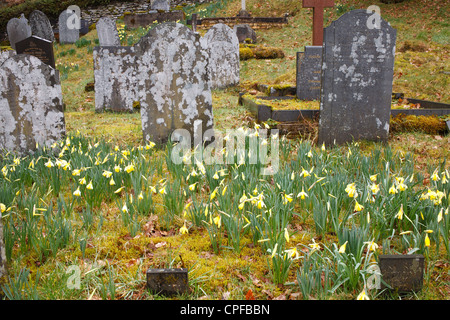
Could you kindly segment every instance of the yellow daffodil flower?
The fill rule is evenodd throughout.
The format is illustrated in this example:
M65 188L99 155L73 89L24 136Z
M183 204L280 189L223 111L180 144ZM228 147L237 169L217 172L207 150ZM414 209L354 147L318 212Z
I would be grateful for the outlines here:
M6 211L6 207L5 204L1 203L0 204L0 212L2 213Z
M370 181L375 182L376 182L378 174L375 174L370 176Z
M293 201L292 194L283 194L283 204L285 204L286 206L286 204L291 202Z
M81 191L79 190L79 186L73 193L73 195L78 197L81 196Z
M128 173L129 173L135 170L134 165L132 164L129 165L124 168L124 170Z
M196 186L198 182L196 182L190 185L188 186L190 187L188 187L190 191L194 191Z
M219 215L220 216L216 216L213 220L214 224L216 224L219 229L221 226L221 216Z
M125 187L123 186L114 191L115 194L117 194L121 192Z
M364 209L364 205L363 207L362 205L357 202L359 201L355 201L354 211L359 212L363 210Z
M398 193L398 191L396 187L394 186L396 185L392 185L389 190L389 194L394 194Z
M216 187L211 194L210 199L210 201L214 199L216 196L218 189L218 187Z
M54 166L53 162L49 159L44 165L48 168L50 168Z
M289 233L286 227L284 230L284 235L287 243L289 243L290 238L289 237Z
M302 200L306 199L304 198L307 197L308 197L308 195L304 190L302 186L302 191L296 196Z
M138 196L138 200L143 200L144 199L143 192L141 191Z
M396 213L396 218L400 220L402 220L404 212L403 209L403 204L401 204L400 208L397 214Z
M105 170L104 170L102 174L105 178L110 178L112 174L112 172Z
M81 185L85 185L86 184L86 180L84 176L83 178L79 179L79 184Z
M364 242L364 244L366 244L370 252L371 251L376 251L378 249L378 245L373 241L368 241L370 242Z
M431 177L432 180L435 181L439 181L440 179L437 169L433 172L433 173Z
M127 213L128 211L127 205L125 204L124 204L121 210L123 213Z
M113 177L111 177L109 184L110 186L114 186L116 184Z
M86 189L91 190L93 190L93 185L91 180L88 185L87 184Z
M180 229L180 231L179 229L180 234L187 234L189 232L186 226L186 222L184 222L184 224Z
M275 255L277 251L278 245L278 243L276 243L272 251L271 257L272 259Z
M365 289L363 289L363 291L357 296L357 300L370 300L370 299L367 295L365 291Z
M373 183L370 188L370 189L373 194L377 194L378 193L380 189L378 184Z
M222 191L222 195L223 197L226 192L228 187L228 186L227 184Z
M430 247L431 243L430 242L430 238L429 240L428 234L426 234L425 239L425 244L424 242L425 246L426 247Z
M72 175L75 176L79 176L82 170L80 169L75 169L72 171Z

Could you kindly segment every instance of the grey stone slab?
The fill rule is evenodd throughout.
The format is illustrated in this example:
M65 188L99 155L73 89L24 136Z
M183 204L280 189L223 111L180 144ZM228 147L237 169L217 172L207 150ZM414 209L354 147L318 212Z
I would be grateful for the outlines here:
M36 149L36 144L49 146L62 138L65 134L65 123L63 109L61 86L56 79L57 75L56 71L36 57L29 55L19 54L6 60L0 69L0 148L24 154Z
M353 10L343 15L324 30L324 48L323 55L321 99L318 143L329 145L346 143L355 140L384 141L388 140L396 37L396 31L385 20L380 17L380 28L370 28L368 22L373 13L368 13L364 10Z
M95 47L93 51L95 90L95 108L96 112L108 111L121 112L133 112L133 106L139 99L137 91L138 89L138 71L139 67L138 58L133 47L109 46L107 47Z
M29 17L29 23L32 31L32 35L48 40L52 42L55 41L55 38L52 26L47 16L43 12L38 10L34 10Z
M62 44L68 44L75 43L79 39L80 33L80 18L75 11L68 10L64 10L60 15L58 20L59 34L59 42Z
M306 46L304 52L297 53L297 71L296 82L297 90L296 94L298 99L305 100L320 100L321 83L322 61L322 54L323 46Z
M206 41L210 57L209 69L211 82L211 88L223 88L235 85L239 83L240 79L239 42L235 32L231 28L224 24L216 24L203 36Z
M188 270L184 268L169 268L167 269L151 269L147 270L147 286L152 292L164 295L172 296L173 295L187 293L189 288L188 277Z
M379 263L382 279L389 287L400 292L404 292L419 291L423 286L424 262L424 255L379 255ZM382 281L382 288L386 287Z
M96 27L100 46L120 46L120 40L115 20L111 18L107 17L101 17L96 24Z
M55 60L54 55L53 44L51 41L36 36L32 36L16 43L16 48L17 54L27 54L32 55L40 59L40 60L55 69Z
M205 40L184 25L171 22L160 24L150 30L136 45L136 53L140 56L139 75L139 95L141 107L141 116L144 141L151 141L160 144L166 143L175 129L184 129L190 132L191 142L198 141L200 135L213 127L212 100L209 75L209 54Z
M25 18L23 14L22 14L20 18L13 18L8 21L7 26L7 32L9 41L11 46L14 50L16 49L15 44L18 42L31 36L32 34L31 28L29 24L27 19Z

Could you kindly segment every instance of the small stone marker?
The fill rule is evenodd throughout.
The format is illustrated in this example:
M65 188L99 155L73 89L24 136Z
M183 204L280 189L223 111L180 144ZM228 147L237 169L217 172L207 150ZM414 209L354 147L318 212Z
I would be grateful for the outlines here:
M244 43L247 39L251 39L251 43L255 43L257 42L257 38L256 33L248 24L238 24L233 27L233 29L236 34L238 38L239 43Z
M303 0L303 8L313 8L313 46L322 46L323 40L323 15L325 7L334 7L334 0Z
M99 41L100 46L120 46L120 40L117 28L115 21L111 18L107 17L101 17L96 24Z
M55 61L53 48L53 44L51 41L35 36L30 37L16 43L16 48L17 54L27 54L32 55L40 59L40 60L55 69Z
M387 141L389 130L396 37L396 31L385 20L378 16L380 20L379 28L369 28L368 24L369 18L372 14L362 10L353 10L343 15L324 30L324 45L322 71L322 84L318 143L329 145L346 143L355 140Z
M379 265L383 281L381 283L382 288L387 287L382 283L384 282L392 288L401 292L419 291L423 287L424 255L379 255Z
M8 21L7 26L7 32L9 40L11 46L15 51L16 47L15 44L20 41L29 37L32 35L31 27L28 23L28 21L23 14L22 14L20 18L13 18Z
M305 51L297 53L297 86L297 98L301 100L320 100L322 61L322 46L305 46Z
M0 68L0 113L2 120L0 124L0 148L25 154L36 149L36 144L49 146L62 138L65 134L65 123L63 110L61 86L57 80L57 74L55 70L34 56L20 54L7 59Z
M68 44L75 43L79 39L80 33L80 18L75 11L69 10L64 10L59 17L59 42L62 44Z
M189 285L188 282L188 270L184 268L172 268L170 269L149 269L147 272L147 287L153 292L159 294L171 296L172 295L187 293Z
M29 23L32 31L32 35L48 40L51 42L55 41L55 38L52 26L47 16L42 12L38 10L35 10L30 14L29 19Z
M238 84L240 79L239 41L236 35L231 28L224 24L217 24L208 30L204 37L206 41L210 56L209 70L211 82L211 88L223 88Z
M168 1L166 0L153 0L151 3L151 9L154 10L158 10L169 11L170 9L170 5Z
M139 98L141 109L141 117L144 141L151 141L159 145L165 144L175 129L184 129L188 131L192 142L198 141L200 143L205 132L213 127L212 99L208 67L209 61L209 52L205 40L197 33L179 23L168 22L156 25L149 33L140 40L136 46L136 53L139 57L138 75L139 87Z

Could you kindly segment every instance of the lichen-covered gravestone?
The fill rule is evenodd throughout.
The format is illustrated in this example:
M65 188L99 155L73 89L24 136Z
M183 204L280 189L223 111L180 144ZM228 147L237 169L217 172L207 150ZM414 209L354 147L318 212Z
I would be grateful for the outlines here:
M305 46L305 51L297 53L297 69L296 86L297 98L301 100L320 100L321 83L322 61L322 46Z
M62 103L62 94L55 70L34 56L20 54L9 58L1 65L0 72L0 149L5 149L9 151L15 151L22 154L35 150L37 144L49 146L63 137L65 133L65 124Z
M58 20L59 36L59 42L62 44L68 44L75 43L79 39L80 33L80 18L75 11L69 10L64 10L60 15Z
M136 53L139 57L139 98L141 106L141 116L144 141L151 141L161 145L167 142L173 131L177 129L185 129L191 134L191 141L198 141L200 135L213 127L212 100L208 71L209 55L206 43L198 34L181 24L170 22L157 25L136 45Z
M20 18L13 18L8 21L7 26L7 30L8 38L11 46L15 51L16 47L15 44L20 41L29 37L32 35L31 27L28 23L28 21L23 14L22 14Z
M343 15L324 30L324 44L319 131L318 143L329 145L346 143L355 140L384 141L388 140L396 37L396 31L383 19L376 13L369 13L365 10L353 10ZM375 14L380 22L376 27L371 23Z
M29 23L31 28L32 34L33 35L47 40L52 42L55 41L54 33L50 22L47 16L42 12L38 10L35 10L30 14L29 19Z
M111 18L107 17L101 17L96 24L99 41L100 46L120 46L120 40L117 28L115 21Z
M95 108L96 112L110 111L117 112L131 112L135 109L133 107L138 101L138 89L137 78L139 66L137 60L134 47L109 46L107 47L95 47L93 51L95 90Z
M208 47L210 58L209 68L211 83L211 88L222 88L238 84L240 79L240 75L239 46L239 42L237 36L230 27L221 23L215 25L205 34L204 38Z

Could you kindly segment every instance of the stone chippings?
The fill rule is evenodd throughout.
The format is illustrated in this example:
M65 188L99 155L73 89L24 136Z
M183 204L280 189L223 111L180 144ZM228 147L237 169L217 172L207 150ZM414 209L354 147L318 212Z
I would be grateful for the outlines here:
M35 57L28 55L15 55L4 61L0 69L0 149L25 153L36 149L36 144L49 146L63 137L65 133L65 127L64 114L62 110L62 94L55 70Z

